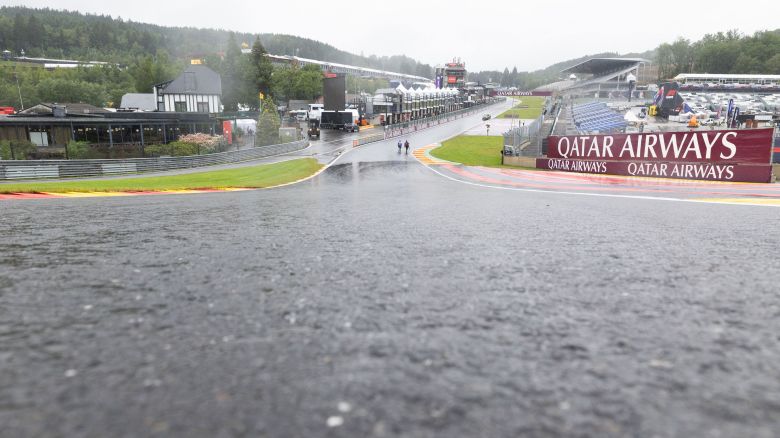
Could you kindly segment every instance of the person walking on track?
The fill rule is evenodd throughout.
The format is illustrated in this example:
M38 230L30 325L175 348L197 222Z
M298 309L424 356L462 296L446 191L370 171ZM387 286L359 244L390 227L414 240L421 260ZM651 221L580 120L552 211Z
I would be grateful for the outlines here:
M398 149L398 153L400 154L402 149L402 142L399 138L397 145Z
M405 149L405 153L408 154L409 149L410 145L407 139L404 144Z

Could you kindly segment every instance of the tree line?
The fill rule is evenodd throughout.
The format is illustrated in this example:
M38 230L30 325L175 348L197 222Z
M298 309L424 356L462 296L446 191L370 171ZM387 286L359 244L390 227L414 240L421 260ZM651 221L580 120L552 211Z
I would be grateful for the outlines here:
M684 38L679 38L671 43L663 43L656 48L654 58L658 71L658 80L670 79L681 73L744 74L780 74L780 29L772 31L762 31L749 35L744 35L735 30L705 35L701 40L693 42Z
M262 33L235 33L219 29L208 29L189 27L170 27L129 21L104 15L84 14L72 11L5 6L0 8L0 50L9 50L17 54L24 49L26 56L61 58L115 62L131 66L138 58L164 51L174 59L188 59L192 57L203 57L213 52L215 47L226 47L232 33L238 42L250 45L258 38L268 52L277 55L289 55L422 76L432 78L433 70L430 65L421 63L404 55L391 56L357 55L315 40L289 35Z
M433 69L405 56L382 57L354 55L313 40L286 35L234 33L221 30L166 27L133 22L107 16L55 10L18 7L0 7L0 50L7 49L17 56L23 49L26 56L106 61L114 65L45 70L38 64L0 60L0 106L27 107L43 102L81 102L103 107L119 107L123 93L150 93L154 85L174 78L184 70L191 59L197 58L222 75L223 84L223 103L227 112L241 108L257 109L261 106L260 94L272 96L278 103L292 99L312 100L322 94L322 74L318 66L299 66L273 67L264 53L284 54L420 75L430 77ZM350 89L371 92L386 85L386 81L353 78ZM242 47L251 47L251 54L242 54Z
M186 67L186 62L172 59L164 50L152 55L147 55L139 58L128 67L112 65L70 68L44 69L38 64L19 62L0 62L0 106L11 106L19 109L45 102L74 102L87 103L100 107L119 107L123 95L132 92L151 93L154 85L176 78ZM260 41L256 40L250 54L242 54L233 36L229 41L224 57L214 53L205 57L203 63L222 75L223 103L226 111L237 111L239 107L254 110L259 109L260 93L275 96L277 101L285 101L289 99L313 99L322 94L322 73L318 66L296 67L274 67L266 56L266 50Z
M544 69L533 71L518 71L516 66L512 70L471 72L468 80L483 83L492 82L505 86L528 90L563 79L561 71L591 58L598 57L634 57L650 59L657 68L657 78L659 82L672 78L681 73L744 74L780 74L780 29L770 31L761 31L747 36L735 30L704 35L701 40L693 42L684 38L679 38L671 43L662 43L655 49L644 52L621 55L608 52L586 56L557 63Z

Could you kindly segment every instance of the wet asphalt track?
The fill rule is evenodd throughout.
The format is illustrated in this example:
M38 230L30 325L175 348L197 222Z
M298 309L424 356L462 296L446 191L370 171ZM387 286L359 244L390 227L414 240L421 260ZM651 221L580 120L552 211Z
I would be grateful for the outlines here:
M23 201L0 206L0 437L140 437L342 437L655 436L772 437L780 430L780 253L777 209L493 190L447 181L383 143L348 154L317 179L280 189L199 195Z

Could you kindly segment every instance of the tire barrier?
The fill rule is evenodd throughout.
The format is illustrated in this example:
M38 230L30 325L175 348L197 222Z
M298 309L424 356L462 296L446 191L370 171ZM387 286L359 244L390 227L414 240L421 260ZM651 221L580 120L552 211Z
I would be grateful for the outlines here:
M0 180L63 178L94 177L165 171L227 164L254 160L270 156L298 151L308 147L308 139L300 141L211 154L177 157L165 157L121 159L67 160L40 160L0 161Z

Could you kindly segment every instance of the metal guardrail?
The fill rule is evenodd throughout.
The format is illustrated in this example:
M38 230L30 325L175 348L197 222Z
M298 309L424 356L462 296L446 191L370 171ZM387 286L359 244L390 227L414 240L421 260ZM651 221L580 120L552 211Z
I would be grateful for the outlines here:
M558 104L557 112L556 112L554 120L550 130L550 135L555 135L556 129L557 126L562 112L565 105L564 105L562 100L559 100L557 104Z
M141 158L125 159L63 160L38 160L10 161L0 160L0 180L65 178L107 176L165 171L233 163L252 160L280 154L302 150L308 146L308 140L301 140L295 142L203 155L176 157Z
M536 156L540 154L543 135L542 130L544 122L544 116L540 116L528 124L516 127L508 131L503 134L504 140L504 150L511 155L522 156Z
M496 103L503 102L507 98L496 98L493 102L439 115L402 123L386 126L384 130L384 139L391 138L411 133L434 126L449 122L481 111L486 108Z
M353 147L357 147L366 144L384 140L386 135L382 134L375 134L377 135L368 136L353 140Z
M366 144L385 140L391 138L400 136L458 119L477 112L486 107L506 100L506 98L496 98L496 100L490 103L439 115L397 124L385 126L383 133L365 137L353 140L353 147L357 147Z

